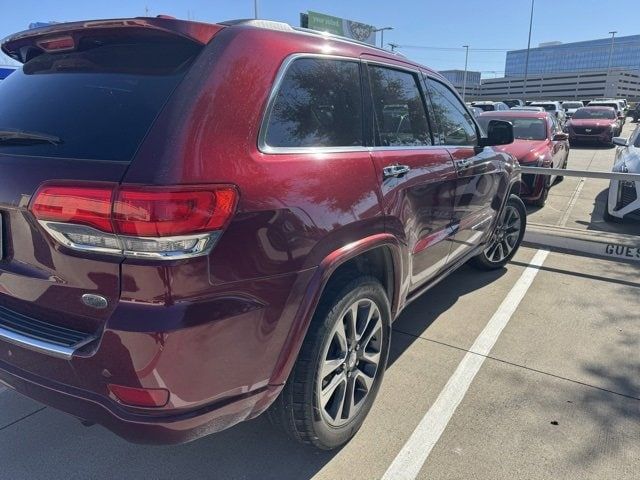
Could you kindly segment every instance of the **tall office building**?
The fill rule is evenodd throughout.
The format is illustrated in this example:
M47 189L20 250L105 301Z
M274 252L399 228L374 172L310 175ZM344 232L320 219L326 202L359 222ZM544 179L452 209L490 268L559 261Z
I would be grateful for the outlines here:
M616 37L611 51L612 40L608 38L587 41L568 43L551 42L537 48L530 49L528 75L541 75L570 72L574 73L589 71L607 70L609 66L609 59L611 55L611 67L616 69L635 70L640 70L640 35ZM526 58L526 49L506 52L505 77L524 77Z

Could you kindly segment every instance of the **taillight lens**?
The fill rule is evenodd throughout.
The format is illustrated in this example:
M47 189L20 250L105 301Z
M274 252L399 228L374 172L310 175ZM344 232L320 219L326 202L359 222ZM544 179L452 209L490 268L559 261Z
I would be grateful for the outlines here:
M164 187L119 186L115 184L81 184L44 184L34 196L31 205L32 213L54 238L69 247L78 250L129 256L174 259L200 255L209 251L234 213L238 198L237 188L228 185Z
M46 185L39 189L32 204L31 209L37 219L91 226L105 232L112 232L111 214L114 186L110 184L96 184L84 186L62 185L58 186Z
M115 201L113 212L113 218L116 232L127 235L159 237L180 235L217 230L223 228L235 209L236 190L229 187L212 190L206 189L164 189L144 188L129 188L120 190Z

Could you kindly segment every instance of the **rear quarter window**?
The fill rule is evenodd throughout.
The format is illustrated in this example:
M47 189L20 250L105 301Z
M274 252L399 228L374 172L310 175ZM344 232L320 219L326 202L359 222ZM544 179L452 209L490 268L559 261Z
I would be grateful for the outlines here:
M185 74L191 62L200 50L201 46L185 41L124 41L120 43L109 43L94 38L90 44L81 45L77 51L52 54L44 53L30 60L0 84L0 132L28 132L57 137L60 141L55 143L37 142L0 141L0 154L6 154L129 162L167 100Z
M363 146L362 101L360 70L359 62L355 61L314 58L298 58L291 62L285 72L267 116L263 147L271 148L299 148L354 147Z

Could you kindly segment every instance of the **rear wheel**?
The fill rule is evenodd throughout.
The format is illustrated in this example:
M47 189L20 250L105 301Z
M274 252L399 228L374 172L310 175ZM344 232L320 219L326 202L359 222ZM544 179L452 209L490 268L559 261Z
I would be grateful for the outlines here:
M624 222L622 218L614 216L610 214L608 209L608 205L605 205L605 208L603 216L604 220L611 223L622 223Z
M373 404L385 371L390 342L390 305L382 285L373 277L361 277L338 289L330 289L325 293L313 319L296 364L281 394L269 411L269 416L273 423L280 426L294 439L327 450L339 447L351 439L359 429Z
M515 195L511 195L508 200L503 210L501 218L496 227L492 241L488 245L481 253L472 259L472 265L485 270L491 270L501 268L515 255L522 241L526 227L526 209L521 199Z

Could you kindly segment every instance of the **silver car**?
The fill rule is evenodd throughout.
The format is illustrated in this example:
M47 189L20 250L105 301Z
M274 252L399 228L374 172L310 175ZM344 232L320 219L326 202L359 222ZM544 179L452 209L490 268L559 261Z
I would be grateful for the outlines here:
M627 181L611 180L609 188L607 209L605 213L605 219L612 221L621 221L626 218L632 218L640 221L640 181ZM630 173L640 174L640 126L638 126L629 139L618 137L613 138L613 144L618 145L613 168L613 172Z

